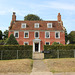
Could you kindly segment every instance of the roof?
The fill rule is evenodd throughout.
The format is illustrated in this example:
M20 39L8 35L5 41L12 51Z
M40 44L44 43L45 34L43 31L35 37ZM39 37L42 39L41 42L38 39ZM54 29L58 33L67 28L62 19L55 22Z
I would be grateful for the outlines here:
M63 30L63 25L60 25L62 24L57 21L17 21L19 20L15 21L15 23L10 22L12 23L11 24L9 30ZM22 23L26 23L27 27L26 25L26 28L21 28L21 25ZM52 28L47 28L47 23L52 23ZM37 23L39 23L39 28L34 28L34 24Z

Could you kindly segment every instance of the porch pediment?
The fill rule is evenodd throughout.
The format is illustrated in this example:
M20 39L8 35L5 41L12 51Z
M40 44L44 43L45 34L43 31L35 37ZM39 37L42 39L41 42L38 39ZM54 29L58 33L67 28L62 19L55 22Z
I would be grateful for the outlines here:
M34 39L33 42L40 42L42 40L38 39Z

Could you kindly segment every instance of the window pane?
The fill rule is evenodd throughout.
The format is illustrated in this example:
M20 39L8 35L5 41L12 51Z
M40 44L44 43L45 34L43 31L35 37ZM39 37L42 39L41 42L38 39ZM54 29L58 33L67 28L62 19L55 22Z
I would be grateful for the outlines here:
M35 23L35 28L39 28L39 23Z
M28 37L28 33L25 33L25 37Z
M39 37L39 33L37 31L35 34L35 37Z
M51 25L49 23L48 28L51 28Z
M25 25L22 25L22 28L25 28Z
M25 45L27 45L29 44L25 42Z
M36 25L36 29L37 28L40 26Z
M46 45L49 45L49 42L46 42Z
M56 35L57 39L59 36L57 32Z
M49 35L49 32L46 32L46 36L48 39Z
M15 33L15 37L18 37L18 33Z

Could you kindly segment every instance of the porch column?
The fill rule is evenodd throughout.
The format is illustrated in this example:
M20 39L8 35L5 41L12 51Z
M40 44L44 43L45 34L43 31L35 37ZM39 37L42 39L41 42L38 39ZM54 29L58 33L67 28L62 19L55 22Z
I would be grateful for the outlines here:
M35 52L35 45L33 41L33 52Z
M39 43L39 53L40 51L40 41Z

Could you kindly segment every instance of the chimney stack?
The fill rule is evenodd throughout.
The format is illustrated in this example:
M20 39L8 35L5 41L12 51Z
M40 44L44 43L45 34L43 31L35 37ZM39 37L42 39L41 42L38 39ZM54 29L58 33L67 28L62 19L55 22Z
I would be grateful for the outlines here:
M16 21L16 16L14 11L13 13L12 17L12 21L16 22L14 21Z
M61 20L61 16L59 12L57 18L60 23Z

